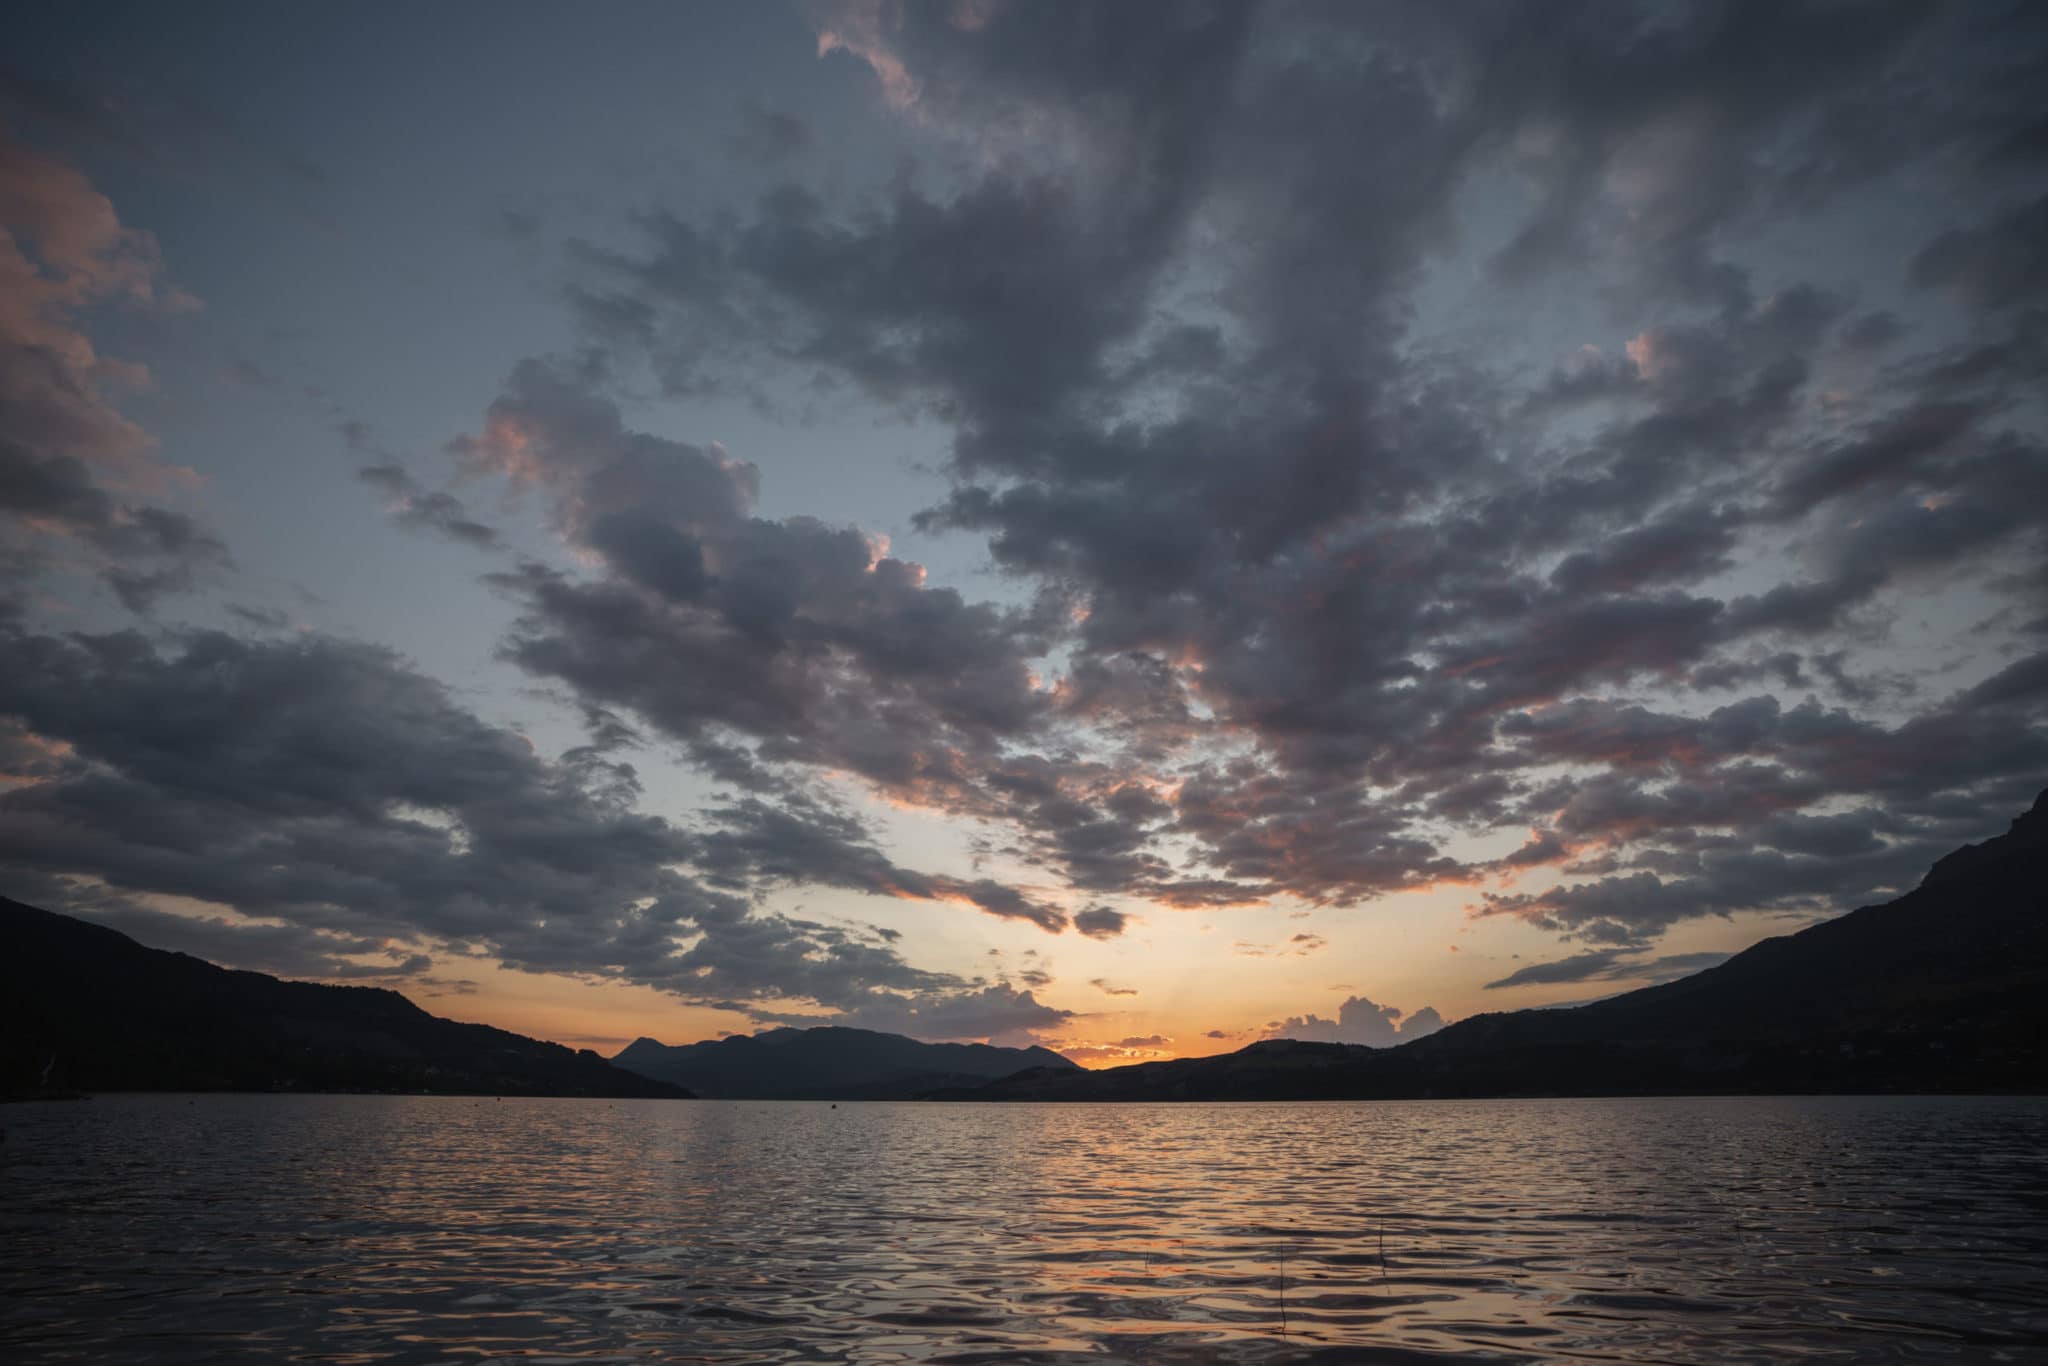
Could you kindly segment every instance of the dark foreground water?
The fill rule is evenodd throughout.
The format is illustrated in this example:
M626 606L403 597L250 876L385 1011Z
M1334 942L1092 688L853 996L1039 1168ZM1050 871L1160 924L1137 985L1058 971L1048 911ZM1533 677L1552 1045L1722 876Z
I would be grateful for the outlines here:
M559 1360L946 1362L1571 1360L1676 1361L2048 1360L2048 1101L2006 1099L1732 1099L1173 1106L982 1106L341 1097L112 1097L0 1109L0 1359L17 1362L254 1358L346 1361Z

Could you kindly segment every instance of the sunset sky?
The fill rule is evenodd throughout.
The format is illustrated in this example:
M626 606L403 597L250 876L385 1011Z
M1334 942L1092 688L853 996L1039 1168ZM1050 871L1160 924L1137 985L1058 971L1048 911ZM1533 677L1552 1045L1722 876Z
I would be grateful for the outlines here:
M1939 853L2001 831L2048 775L2048 6L1837 4L853 4L45 5L7 19L0 78L0 892L238 968L395 987L434 1012L600 1049L827 1020L940 1038L1049 1043L1085 1064L1223 1051L1272 1034L1386 1044L1478 1012L1586 1000L1699 969L1753 942L1910 887Z

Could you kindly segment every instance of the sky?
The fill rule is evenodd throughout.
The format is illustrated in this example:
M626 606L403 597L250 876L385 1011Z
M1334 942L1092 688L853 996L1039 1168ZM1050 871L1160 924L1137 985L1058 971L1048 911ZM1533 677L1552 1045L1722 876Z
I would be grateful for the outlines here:
M2002 4L844 3L61 6L10 14L0 80L0 892L238 968L395 988L430 1010L600 1050L812 1022L1058 1048L1085 1065L1214 1053L1274 1035L1388 1045L1481 1012L1584 1001L1701 969L1757 941L1911 888L1937 855L2002 831L2048 776L2048 9Z

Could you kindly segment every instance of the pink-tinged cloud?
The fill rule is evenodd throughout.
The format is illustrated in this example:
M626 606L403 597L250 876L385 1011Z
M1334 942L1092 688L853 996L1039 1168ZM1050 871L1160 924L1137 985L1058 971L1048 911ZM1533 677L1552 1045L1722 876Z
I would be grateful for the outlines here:
M156 246L150 235L123 226L110 203L80 172L0 132L0 476L0 557L17 573L63 562L97 576L128 608L145 612L162 592L191 587L197 570L228 563L227 548L189 517L160 505L167 493L196 484L194 472L155 459L153 437L119 411L114 394L150 383L144 366L102 357L80 323L85 309L109 301L144 307L184 307L192 301L164 283Z
M894 110L910 112L918 102L919 86L901 56L894 51L887 34L889 12L882 0L848 0L844 3L821 11L824 15L817 36L817 55L822 58L836 51L843 51L868 65L881 84L884 98ZM962 30L977 30L989 20L986 7L959 4L948 17Z
M145 367L100 356L75 319L78 309L112 299L148 306L188 307L193 301L164 282L157 245L151 235L122 225L111 203L82 173L0 132L0 356L0 411L6 412L9 437L31 443L42 456L69 456L88 462L143 492L157 492L191 475L150 462L151 437L114 408L107 391L145 387L150 379Z

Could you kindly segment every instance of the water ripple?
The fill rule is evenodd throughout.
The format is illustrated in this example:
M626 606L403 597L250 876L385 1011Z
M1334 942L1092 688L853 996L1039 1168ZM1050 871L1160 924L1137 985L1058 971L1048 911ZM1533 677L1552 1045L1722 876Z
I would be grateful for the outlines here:
M109 1097L0 1112L0 1354L12 1362L209 1361L238 1356L329 1362L517 1361L1189 1363L1511 1361L2048 1361L2048 1102L2032 1099L1737 1099L1098 1107L544 1101L355 1097Z

